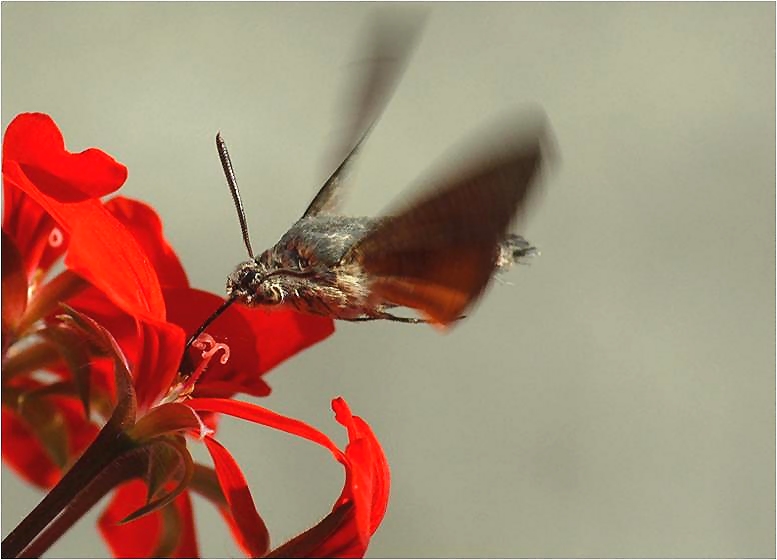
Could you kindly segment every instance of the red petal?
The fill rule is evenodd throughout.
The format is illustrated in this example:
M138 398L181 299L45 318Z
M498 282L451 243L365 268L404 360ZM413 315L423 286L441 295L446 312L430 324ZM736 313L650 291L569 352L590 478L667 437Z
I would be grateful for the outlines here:
M15 161L24 174L44 193L61 202L77 202L93 198L98 198L116 190L126 181L127 169L107 154L97 149L92 148L79 153L68 152L65 148L63 136L52 119L47 115L39 113L25 113L17 116L8 126L3 143L3 168L5 172L6 162Z
M187 277L178 257L164 236L161 220L152 207L142 202L121 196L117 196L106 203L105 207L131 232L151 262L158 276L161 286L185 287L189 285Z
M206 437L204 441L212 457L214 465L222 491L232 512L232 517L240 534L241 546L250 553L252 557L260 557L265 555L269 548L269 534L263 521L257 512L251 494L244 476L237 463L228 451L218 442L210 437Z
M141 350L141 341L137 335L137 323L135 319L120 309L100 291L92 286L68 300L67 304L93 319L109 331L116 340L125 355L131 363L135 363Z
M80 221L71 231L70 245L65 261L66 266L89 281L103 292L120 307L134 317L163 320L165 316L164 300L157 275L148 258L127 230L101 206L93 206L89 208L84 207L78 213Z
M348 430L349 442L345 452L348 463L346 483L338 503L353 502L355 507L351 519L347 520L316 550L311 552L311 556L324 558L333 557L347 558L364 556L371 536L377 529L385 514L388 502L390 479L388 464L384 453L371 429L361 418L352 415L344 399L335 399L332 404L338 422Z
M58 223L64 232L71 235L66 266L89 281L105 293L120 307L133 316L163 319L165 314L164 302L156 273L132 234L96 200L88 200L78 203L64 204L44 194L20 172L17 163L3 164L3 174L6 184L24 191L44 208Z
M361 417L353 416L347 404L343 398L333 399L332 406L336 416L336 420L347 429L350 444L346 449L346 454L357 472L364 476L356 498L357 502L363 500L361 507L368 508L370 513L366 525L371 536L383 520L387 507L390 487L390 474L388 462L376 436L370 427ZM365 443L365 450L351 450L351 446L361 441Z
M156 274L132 235L102 207L98 197L118 189L126 178L126 168L101 151L93 149L75 155L65 151L63 137L49 116L41 114L22 114L8 126L3 146L3 174L6 196L14 189L21 189L58 222L64 234L73 234L67 265L74 271L101 289L129 313L136 316L164 317L164 305ZM25 217L7 206L4 215L4 227L14 238L21 250L31 249L34 256L28 258L29 271L35 266L52 230L48 219L43 226L23 227ZM41 217L38 208L30 207L30 217ZM5 202L23 202L15 196Z
M96 288L89 288L67 302L70 306L93 319L107 329L116 340L132 367L133 383L135 387L139 406L144 409L154 404L158 398L167 392L175 377L183 350L186 333L177 325L166 321L144 320L137 320L118 309Z
M128 515L146 504L146 486L141 480L133 480L121 486L114 493L110 503L99 519L98 527L102 536L114 556L120 558L152 558L163 535L163 511L157 511L122 525L117 524ZM172 557L187 558L199 557L190 498L187 491L174 500L171 506L176 508L182 522L179 542Z
M336 459L340 460L345 456L328 437L319 431L301 421L281 415L263 407L250 403L228 399L206 398L195 398L190 400L186 404L198 412L216 412L225 414L277 429L312 441L330 450Z
M248 308L233 306L249 323L259 351L259 371L265 373L290 357L324 339L334 332L334 321L322 316L302 314L285 307L272 309L268 308Z
M137 334L140 344L141 352L132 370L134 384L138 400L138 404L141 409L150 407L166 394L176 376L185 341L185 333L176 325L161 321L153 322L139 321Z
M198 493L216 507L226 523L235 541L247 555L251 555L251 551L246 546L250 543L246 543L243 537L242 530L236 521L228 504L223 492L215 469L199 464L195 464L194 475L190 484L190 489L194 492Z
M23 479L36 486L43 488L50 488L58 481L61 475L61 471L53 462L25 423L13 413L3 407L2 412L2 454L4 462L20 475Z
M6 181L3 186L4 205L3 222L3 230L12 237L24 258L27 276L30 277L37 269L48 270L50 266L64 254L69 242L69 237L62 229L58 228L55 221L41 206L25 193Z
M384 453L372 430L361 418L352 415L344 399L336 399L331 403L338 422L348 430L349 443L344 454L339 450L328 437L304 423L281 415L253 404L224 399L194 399L190 400L187 404L198 411L208 411L226 414L278 429L313 441L330 450L338 461L346 468L346 482L340 497L333 508L333 512L341 504L352 502L354 506L343 523L316 548L310 551L310 557L360 557L365 554L369 541L384 517L388 502L390 479L388 464Z

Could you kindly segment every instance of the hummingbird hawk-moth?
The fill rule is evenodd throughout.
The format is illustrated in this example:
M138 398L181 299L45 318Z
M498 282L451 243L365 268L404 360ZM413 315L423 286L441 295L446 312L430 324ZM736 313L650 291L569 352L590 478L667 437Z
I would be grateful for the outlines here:
M380 218L340 216L335 199L346 171L370 131L406 55L409 43L380 33L372 40L378 55L363 85L356 128L362 127L357 140L302 215L272 248L255 257L251 246L246 219L231 161L222 135L216 137L217 150L233 197L249 259L239 265L226 282L227 301L188 339L190 344L230 305L237 302L250 307L289 305L302 312L323 315L342 320L359 321L384 319L409 323L429 322L443 327L459 319L485 290L495 272L537 252L522 236L509 233L510 226L525 202L541 168L546 135L543 130L507 135L486 155L434 185L424 195L398 211ZM404 307L418 311L420 318L393 315L393 308Z

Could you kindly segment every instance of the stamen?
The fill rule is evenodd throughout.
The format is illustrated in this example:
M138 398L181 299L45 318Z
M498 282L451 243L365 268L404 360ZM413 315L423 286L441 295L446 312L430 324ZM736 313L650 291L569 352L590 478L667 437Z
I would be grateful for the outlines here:
M196 339L192 345L195 348L203 350L202 355L203 359L208 360L219 350L223 350L224 353L220 360L221 364L226 364L229 358L230 354L229 346L223 343L217 343L213 337L205 333L203 333Z
M206 370L212 358L220 350L224 352L219 361L222 364L227 364L230 354L230 350L228 345L223 343L217 343L213 337L203 332L192 344L193 347L202 350L202 360L192 374L185 382L178 393L182 397L189 395L193 390L196 383L199 378Z

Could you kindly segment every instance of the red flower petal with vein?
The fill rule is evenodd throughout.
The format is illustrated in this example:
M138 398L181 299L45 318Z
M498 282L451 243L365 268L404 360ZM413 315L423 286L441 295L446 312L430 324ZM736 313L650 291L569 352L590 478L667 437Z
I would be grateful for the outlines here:
M327 317L302 314L288 308L282 307L273 309L236 307L237 311L248 321L252 335L259 346L259 361L258 368L260 372L268 371L280 363L304 349L326 338L334 332L334 321ZM217 334L218 330L213 328L213 332Z
M150 558L162 556L177 558L194 558L199 557L190 496L188 492L183 492L169 506L125 524L117 524L125 517L146 504L147 487L142 481L134 480L123 485L115 491L109 505L99 518L98 525L101 534L108 545L114 557L121 558ZM170 550L160 550L160 546L171 540L175 543Z
M155 271L131 234L104 207L84 202L82 207L68 217L79 221L70 231L72 240L64 263L67 267L83 277L102 291L121 308L135 317L156 320L165 320L165 308L161 288Z
M187 404L199 412L216 412L230 415L290 433L317 443L328 449L346 470L346 480L342 493L333 507L333 512L344 504L353 504L342 521L333 532L327 534L317 542L303 541L299 546L304 548L286 551L296 557L362 557L366 552L369 541L384 517L388 502L390 483L390 475L386 458L375 435L366 423L359 416L353 416L345 401L340 398L331 402L337 421L348 430L349 443L344 452L340 451L329 438L317 430L298 420L286 417L264 408L248 403L223 399L202 399L191 399Z
M121 196L117 196L106 202L105 207L132 233L136 240L150 260L162 286L185 287L190 286L187 277L178 257L164 236L161 220L153 208L142 202Z
M181 328L176 325L165 322L150 322L140 321L138 325L138 338L142 349L133 368L133 384L135 388L139 408L143 410L153 405L168 392L175 379L186 336Z
M164 302L156 273L135 238L102 204L97 197L117 189L126 179L126 168L101 151L92 149L78 154L71 154L64 150L61 134L49 117L38 114L19 115L9 126L3 144L3 168L4 190L17 189L27 195L55 220L64 233L70 236L69 250L66 259L66 266L100 289L125 311L134 316L163 320L165 315Z
M158 399L167 392L174 380L185 340L185 332L177 325L168 321L140 320L120 311L101 291L90 287L68 301L70 306L93 319L110 332L117 342L127 360L131 365L131 371L139 407L144 410L154 405ZM108 378L112 378L112 373L108 373Z
M40 113L25 113L17 116L9 125L6 131L3 143L3 172L7 161L14 162L32 183L38 186L42 193L60 202L76 202L99 198L116 190L124 183L127 177L127 168L99 149L91 148L79 153L71 153L66 150L62 134L50 116Z

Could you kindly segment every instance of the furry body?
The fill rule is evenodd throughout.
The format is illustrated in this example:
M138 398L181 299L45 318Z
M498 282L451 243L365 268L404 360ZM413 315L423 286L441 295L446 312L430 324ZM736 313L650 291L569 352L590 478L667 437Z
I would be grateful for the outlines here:
M227 280L227 295L248 306L288 304L303 312L328 316L338 319L353 320L392 318L385 310L399 305L373 293L371 286L373 280L350 253L351 249L367 234L383 222L386 218L352 217L322 215L305 217L296 222L274 247L265 251L256 259L241 263ZM521 258L536 255L536 250L520 236L511 234L499 246L494 255L493 267L500 270L507 269Z

